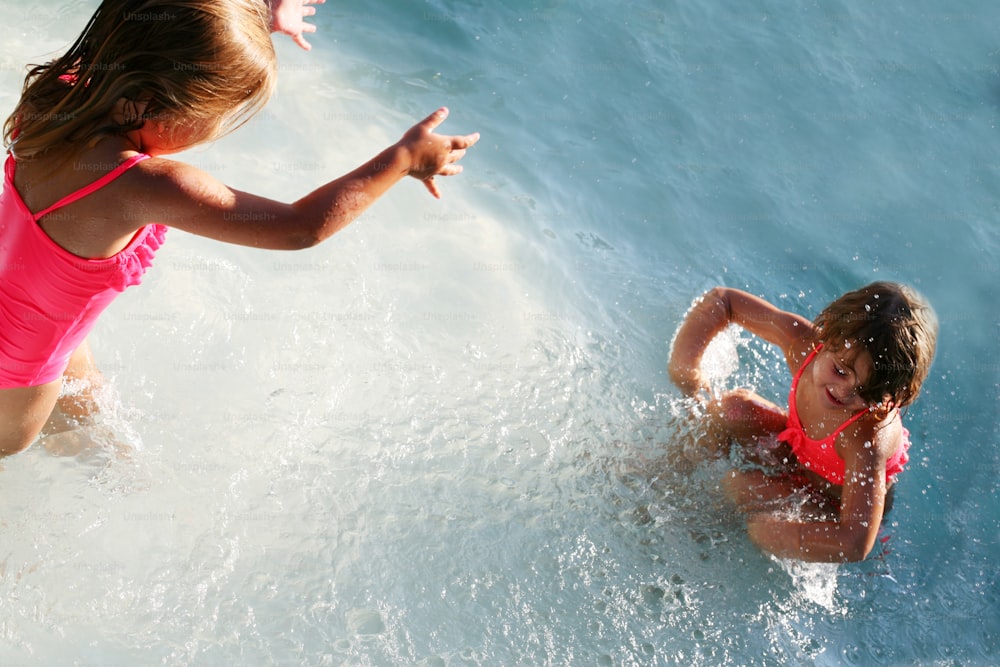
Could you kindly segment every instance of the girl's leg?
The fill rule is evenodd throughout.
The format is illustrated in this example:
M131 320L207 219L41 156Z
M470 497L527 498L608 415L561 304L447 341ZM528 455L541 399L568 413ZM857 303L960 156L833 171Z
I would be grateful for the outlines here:
M99 409L96 398L103 382L103 377L96 367L88 344L85 340L73 354L63 376L62 390L58 398L55 408L40 434L42 438L40 442L50 454L61 456L75 456L88 446L88 439L83 437L76 431L79 427L89 425Z
M784 429L787 421L787 414L777 405L746 389L738 389L727 393L717 400L709 404L709 413L712 420L732 438L738 441L743 441L772 435Z
M50 383L35 387L0 389L0 456L8 456L24 450L35 440L50 417L59 395L61 384L61 379Z
M44 431L47 436L69 429L92 416L97 410L95 396L104 379L95 366L89 346L85 341L73 354L62 379L35 387L0 389L0 457L14 454L24 450ZM60 396L64 380L70 384L71 392Z
M95 397L103 383L103 378L94 361L88 342L85 340L73 354L63 375L65 390L58 400L58 410L64 420L72 420L77 424L84 422L98 411ZM54 428L55 432L64 429ZM55 423L49 427L56 427ZM47 432L51 429L46 427Z
M727 473L722 482L722 486L726 496L733 503L743 512L753 513L776 509L777 504L787 500L802 488L801 481L797 482L787 477L771 477L760 471L746 471L732 470Z
M801 519L814 521L823 520L835 520L839 512L839 501L825 495L823 491L814 487L805 478L795 475L769 476L760 471L745 471L731 470L724 479L722 486L727 497L742 512L752 516L770 516L777 510L794 510Z
M734 442L743 446L747 458L755 461L761 457L755 455L755 446L759 441L784 429L787 419L785 412L778 406L747 389L736 389L704 405L708 416L701 424L702 428L694 433L693 437L684 440L682 450L684 459L693 465L708 456L715 457L726 455Z

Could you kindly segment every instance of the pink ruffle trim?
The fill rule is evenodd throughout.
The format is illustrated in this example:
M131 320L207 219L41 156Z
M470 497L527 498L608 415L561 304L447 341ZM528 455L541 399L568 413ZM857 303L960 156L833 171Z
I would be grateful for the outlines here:
M115 271L111 287L117 291L122 292L128 287L140 284L145 271L151 266L156 252L164 244L166 233L168 228L158 224L149 224L140 233L141 235L137 242L130 250L118 254L119 268Z

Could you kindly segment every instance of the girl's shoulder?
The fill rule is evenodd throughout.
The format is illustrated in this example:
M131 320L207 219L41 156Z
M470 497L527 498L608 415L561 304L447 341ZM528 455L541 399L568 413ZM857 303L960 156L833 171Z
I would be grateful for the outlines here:
M905 439L905 430L902 424L902 418L898 409L893 409L889 414L881 417L873 413L862 416L845 429L838 443L846 451L840 452L842 459L850 451L869 459L874 463L884 465L897 451Z
M169 219L191 215L201 208L214 207L233 198L233 191L216 178L197 167L181 161L163 157L150 157L138 165L133 171L131 185L135 192L141 196L146 211L153 215L165 216Z
M816 341L816 333L815 326L809 321L798 323L797 328L793 330L796 335L789 337L787 344L783 348L787 364L793 375L799 371L810 357L811 354L817 350Z
M94 184L124 161L111 154L90 150L79 153L65 153L39 156L24 160L14 157L14 185L28 209L34 212L40 211L69 195L90 189L96 192Z

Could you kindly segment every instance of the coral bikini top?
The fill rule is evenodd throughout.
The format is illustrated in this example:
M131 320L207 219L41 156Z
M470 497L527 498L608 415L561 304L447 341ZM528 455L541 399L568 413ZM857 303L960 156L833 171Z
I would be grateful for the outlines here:
M836 485L843 485L846 467L844 461L837 453L835 447L836 438L849 426L869 412L862 410L854 414L822 440L814 440L806 434L798 414L796 404L796 391L802 373L823 346L819 345L808 356L793 378L789 395L789 414L785 429L779 433L778 440L787 442L801 465ZM886 468L886 481L890 482L902 470L909 459L908 450L910 446L909 431L904 427L902 444L888 461Z

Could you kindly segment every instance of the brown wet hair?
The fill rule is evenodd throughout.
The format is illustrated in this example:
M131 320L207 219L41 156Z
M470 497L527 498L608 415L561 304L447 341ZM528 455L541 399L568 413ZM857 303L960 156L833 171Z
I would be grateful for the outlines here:
M857 391L860 397L873 406L889 400L895 408L911 404L917 398L922 384L928 375L935 351L938 328L937 316L925 298L909 286L890 282L876 282L845 294L828 305L813 322L817 328L817 341L836 351L859 345L870 354L873 364L872 377Z

